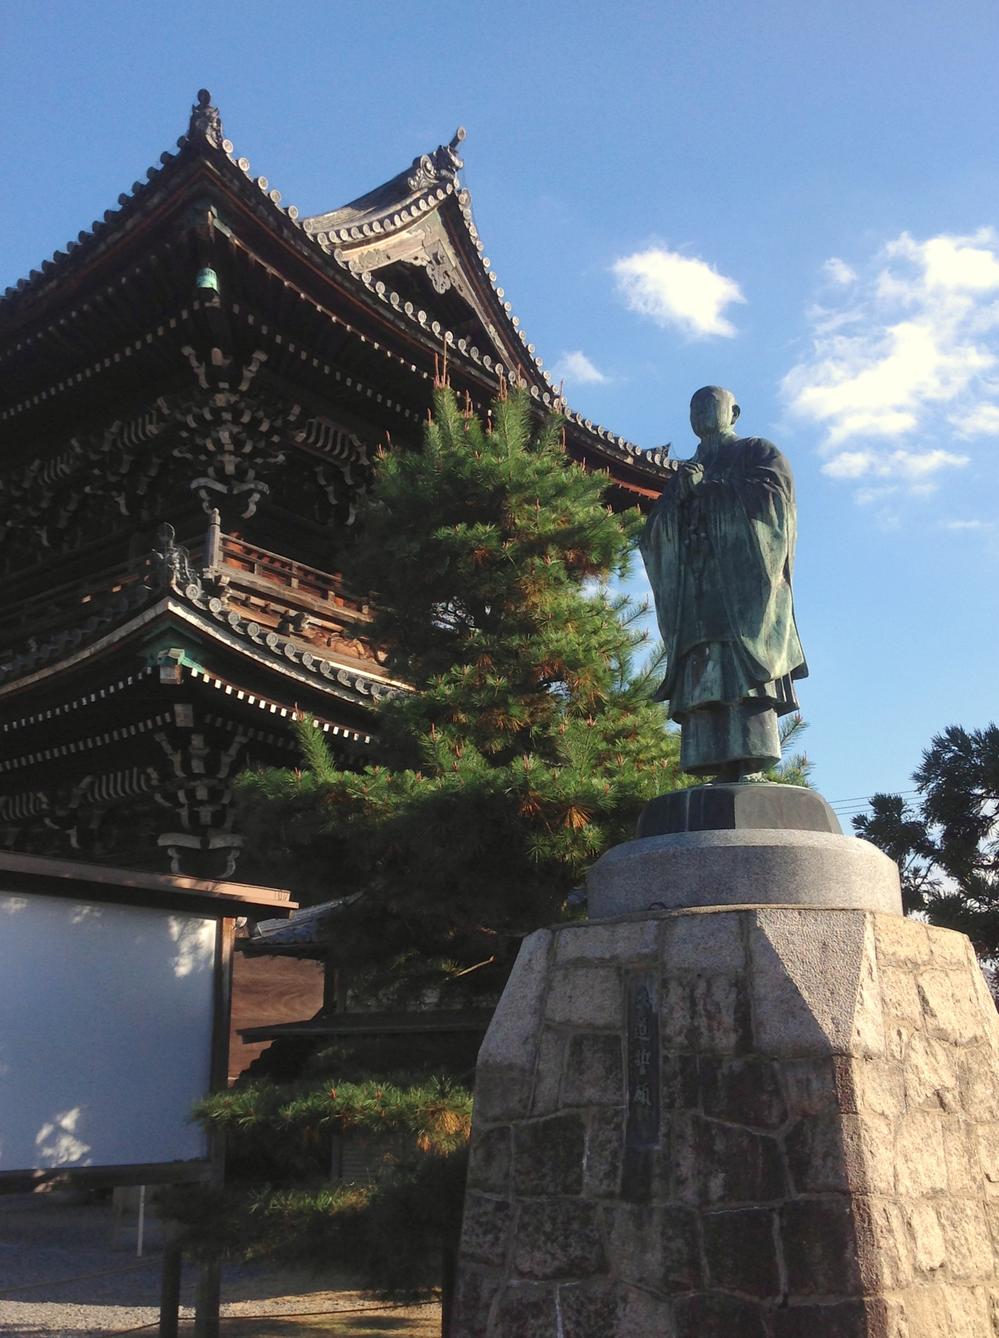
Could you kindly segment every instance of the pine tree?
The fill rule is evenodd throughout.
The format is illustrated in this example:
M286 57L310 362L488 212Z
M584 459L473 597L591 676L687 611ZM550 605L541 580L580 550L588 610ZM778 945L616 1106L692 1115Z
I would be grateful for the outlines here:
M898 795L876 794L871 797L871 812L853 819L854 829L899 862L905 909L923 913L930 922L968 934L983 961L994 963L999 955L999 726L993 723L978 731L952 725L933 738L913 776L921 800L917 805L909 805Z
M568 915L588 865L610 846L633 835L637 815L648 798L686 783L679 773L677 740L650 695L662 669L654 655L641 663L640 609L612 592L612 582L625 574L640 518L612 513L604 501L605 480L568 460L558 420L538 422L525 394L501 394L484 423L440 384L421 451L385 453L359 519L360 536L344 571L349 583L374 595L373 638L387 649L389 673L408 688L377 707L378 764L354 771L337 765L311 720L297 724L303 768L245 774L237 790L255 876L291 884L300 901L342 899L329 954L349 972L355 996L383 1004L391 996L456 1005L465 997L496 1001L524 933ZM247 1250L289 1245L316 1259L350 1241L396 1238L396 1247L365 1252L375 1285L407 1289L433 1281L433 1243L445 1254L454 1244L460 1211L461 1168L455 1151L467 1126L467 1092L452 1084L456 1073L470 1082L470 1062L411 1042L404 1073L389 1044L358 1051L331 1045L291 1092L272 1088L213 1098L201 1111L206 1123L226 1132L247 1163L280 1148L283 1167L270 1160L275 1187L252 1196L252 1209L233 1225L233 1197L226 1198L230 1235ZM405 1124L442 1068L452 1072L436 1081L456 1135L446 1147L412 1140L387 1177L373 1189L339 1194L317 1187L325 1129L344 1126L344 1081L378 1077L374 1121ZM421 1230L422 1254L414 1260L410 1226L428 1184L436 1200ZM218 1221L202 1214L202 1236L222 1240Z
M251 850L261 871L309 868L319 898L360 893L340 917L334 951L352 971L391 972L397 991L436 975L438 985L497 992L524 932L557 918L591 862L610 845L629 837L645 800L679 784L676 741L649 696L657 665L636 669L638 610L611 592L610 581L626 570L639 518L612 514L601 496L606 481L567 461L557 420L534 426L529 400L518 392L497 400L485 424L441 385L422 451L388 453L381 461L345 575L358 588L373 589L376 609L373 637L387 648L390 673L413 688L379 705L377 725L379 764L354 773L337 767L309 721L298 727L306 769L246 775L239 788L245 828L268 835Z

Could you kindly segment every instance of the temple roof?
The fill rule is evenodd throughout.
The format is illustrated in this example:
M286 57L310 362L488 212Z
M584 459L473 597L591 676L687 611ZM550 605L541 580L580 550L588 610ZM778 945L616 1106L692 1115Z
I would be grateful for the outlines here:
M101 267L103 256L168 213L181 194L191 197L201 185L222 186L229 198L237 197L268 230L379 322L403 332L407 344L424 349L424 375L432 375L433 358L439 354L482 388L484 398L503 381L524 384L539 405L565 414L571 451L610 471L614 480L642 499L658 495L668 464L668 448L646 451L568 408L512 310L475 226L471 198L458 175L463 163L457 152L466 132L460 128L450 142L415 158L409 167L358 199L322 214L302 218L263 175L254 175L248 159L238 155L206 90L201 90L176 152L168 152L99 219L0 297L0 344L19 347L43 336L46 316L57 325L67 298Z
M353 707L364 714L380 699L408 689L386 672L366 635L371 616L364 604L345 595L336 577L276 557L268 580L244 569L255 558L274 557L217 531L217 512L208 530L216 530L215 552L196 558L176 540L171 525L162 526L157 539L158 549L146 558L97 576L65 594L62 606L54 597L20 610L14 607L0 624L0 718L24 694L62 679L72 682L81 662L93 667L102 656L119 663L126 643L141 645L145 660L162 665L176 660L178 670L261 708L288 711L256 686L252 671L260 669L288 701L308 690L330 703L320 708L321 719L328 724L330 709ZM192 652L156 651L155 647L187 644ZM281 587L275 578L282 571L289 584Z
M459 126L449 144L439 146L433 153L420 155L410 166L382 185L351 202L329 212L304 218L303 226L309 233L332 232L345 241L406 225L400 210L416 207L419 211L419 201L429 194L434 197L440 186L457 180L457 173L465 164L456 151L468 132Z

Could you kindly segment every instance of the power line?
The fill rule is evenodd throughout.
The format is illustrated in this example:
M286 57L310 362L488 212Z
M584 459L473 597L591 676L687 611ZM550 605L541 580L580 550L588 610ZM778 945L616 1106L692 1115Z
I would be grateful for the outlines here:
M829 801L831 806L835 808L839 806L855 803L867 803L873 798L873 794L867 794L869 795L849 797L834 801ZM879 791L874 793L883 793L887 794L898 795L904 798L914 796L921 792L916 789L903 790Z
M92 1272L61 1279L46 1279L34 1282L21 1284L0 1290L0 1297L6 1297L18 1292L56 1287L76 1282L113 1276L123 1273L149 1267L156 1264L155 1256L150 1255L141 1262L125 1265L115 1269Z
M829 806L835 814L860 814L860 812L867 812L867 808L871 808L871 799L867 803L853 804L830 804ZM911 807L913 800L907 799L903 805L903 808Z

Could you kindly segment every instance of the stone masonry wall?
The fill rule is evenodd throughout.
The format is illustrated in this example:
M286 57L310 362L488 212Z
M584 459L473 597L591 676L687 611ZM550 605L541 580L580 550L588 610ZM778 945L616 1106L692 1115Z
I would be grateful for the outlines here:
M454 1322L455 1338L993 1338L999 1322L999 1021L969 944L963 936L891 915L775 907L725 911L680 912L538 932L527 939L479 1058L475 1118Z

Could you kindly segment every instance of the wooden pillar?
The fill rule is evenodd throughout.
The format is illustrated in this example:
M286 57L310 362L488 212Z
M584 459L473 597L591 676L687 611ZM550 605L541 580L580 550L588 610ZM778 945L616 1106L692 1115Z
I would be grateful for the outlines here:
M211 1091L225 1091L228 1086L229 1033L231 1018L231 1004L235 931L235 921L231 916L219 920L215 952L215 983L213 1003L213 1022L210 1085Z
M177 1338L179 1325L179 1312L182 1271L182 1251L171 1230L164 1245L161 1272L161 1289L158 1334L160 1338Z
M207 531L203 566L206 571L213 573L217 572L222 566L222 546L220 512L217 508L212 510Z
M195 1324L195 1338L219 1338L220 1329L221 1277L220 1261L217 1257L202 1262L199 1267L196 1295Z
M452 1329L451 1316L456 1278L458 1242L448 1237L443 1244L441 1262L441 1338L451 1338Z
M323 982L323 996L322 1013L327 1016L346 1013L347 1000L347 973L327 955L323 960L324 977Z
M336 1010L337 977L339 973L329 954L323 958L323 994L322 1011L325 1016L331 1016Z
M230 1022L235 922L231 917L220 920L216 941L214 1017L211 1084L212 1090L225 1090L228 1085L228 1046ZM195 1338L220 1338L221 1266L220 1258L215 1256L200 1263L196 1289ZM224 1136L212 1133L209 1140L209 1158L211 1165L210 1185L220 1188L224 1181Z

